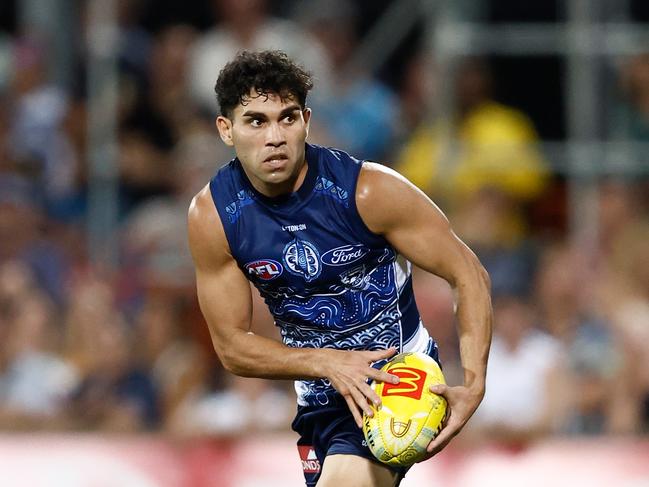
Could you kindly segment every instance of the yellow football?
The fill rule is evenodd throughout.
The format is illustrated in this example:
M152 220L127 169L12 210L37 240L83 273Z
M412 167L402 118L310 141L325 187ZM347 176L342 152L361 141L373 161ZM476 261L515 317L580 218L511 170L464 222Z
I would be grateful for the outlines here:
M431 392L429 386L446 382L437 361L422 352L408 352L396 355L380 369L401 378L399 384L373 382L371 386L381 399L382 404L378 408L373 407L373 417L363 416L363 431L368 446L377 459L384 463L395 466L409 466L424 458L427 446L437 435L442 428L447 409L447 403L444 398Z

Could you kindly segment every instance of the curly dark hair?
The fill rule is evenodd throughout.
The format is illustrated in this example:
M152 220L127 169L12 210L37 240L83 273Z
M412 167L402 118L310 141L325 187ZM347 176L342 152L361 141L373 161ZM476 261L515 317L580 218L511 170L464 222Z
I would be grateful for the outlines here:
M255 91L261 96L267 96L271 93L278 94L283 101L293 97L303 109L306 105L306 97L309 90L313 88L312 76L288 57L284 52L277 50L251 51L244 50L237 53L234 59L226 64L219 74L215 87L218 102L222 116L230 117L235 107L239 104L246 105L249 100L251 90Z

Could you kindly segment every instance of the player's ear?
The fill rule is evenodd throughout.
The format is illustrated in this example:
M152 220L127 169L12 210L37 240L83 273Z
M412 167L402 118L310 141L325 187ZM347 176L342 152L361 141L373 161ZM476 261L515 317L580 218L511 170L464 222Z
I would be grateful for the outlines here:
M302 112L306 130L307 136L309 131L310 126L310 122L311 114L312 112L310 108L305 108Z
M216 120L216 126L220 136L224 143L229 146L233 146L234 144L232 138L232 121L228 118L222 115L219 115Z

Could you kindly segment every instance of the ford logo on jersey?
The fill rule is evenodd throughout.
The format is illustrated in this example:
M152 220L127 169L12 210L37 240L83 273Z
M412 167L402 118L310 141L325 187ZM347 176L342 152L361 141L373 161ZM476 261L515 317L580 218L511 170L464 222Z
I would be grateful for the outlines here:
M274 279L283 273L283 267L279 262L269 259L264 259L255 261L245 264L245 269L247 270L248 274L256 276L263 280L268 281Z
M333 266L342 266L359 260L369 253L369 249L362 244L355 244L353 245L345 245L330 250L324 253L321 258L322 262L326 265Z

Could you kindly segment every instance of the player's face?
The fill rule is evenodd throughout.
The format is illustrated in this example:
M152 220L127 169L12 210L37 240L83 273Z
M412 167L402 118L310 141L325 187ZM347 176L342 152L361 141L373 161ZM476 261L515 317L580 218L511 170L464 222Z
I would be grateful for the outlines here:
M233 146L246 174L255 188L263 194L273 196L294 191L301 183L306 172L305 157L305 141L308 133L310 114L310 109L302 109L294 98L281 99L277 94L260 95L253 91L244 104L240 104L235 108L231 119L221 116L217 117L217 127L223 141L228 145Z

